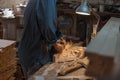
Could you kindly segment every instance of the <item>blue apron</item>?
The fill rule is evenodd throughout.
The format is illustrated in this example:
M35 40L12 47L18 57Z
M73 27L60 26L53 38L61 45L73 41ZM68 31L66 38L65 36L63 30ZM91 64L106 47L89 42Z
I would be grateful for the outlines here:
M51 47L51 45L55 42L60 38L61 38L62 34L58 31L57 26L57 22L56 5L56 0L29 0L29 2L26 8L25 7L24 18L24 29L21 40L18 47L18 53L20 60L20 64L22 65L23 71L25 76L28 76L28 74L32 74L33 73L37 70L43 65L51 61L51 56L54 54L50 53Z

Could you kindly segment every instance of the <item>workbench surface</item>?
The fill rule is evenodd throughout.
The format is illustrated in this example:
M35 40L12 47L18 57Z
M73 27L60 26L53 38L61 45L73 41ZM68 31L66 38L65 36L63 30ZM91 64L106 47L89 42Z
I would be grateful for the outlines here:
M48 64L39 69L36 73L29 78L29 80L75 80L73 79L78 80L85 80L89 79L90 80L94 80L94 79L85 75L86 69L84 68L80 68L74 71L69 73L64 76L58 76L58 74L61 68L65 66L64 65L67 63L51 63L53 64ZM87 57L86 59L86 63L88 63Z

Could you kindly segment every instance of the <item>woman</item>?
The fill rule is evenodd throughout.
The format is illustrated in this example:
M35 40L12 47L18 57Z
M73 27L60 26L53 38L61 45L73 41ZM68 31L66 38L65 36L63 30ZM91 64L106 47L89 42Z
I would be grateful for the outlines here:
M50 53L51 49L51 45L57 41L57 40L61 38L62 35L61 34L57 29L57 22L56 5L56 0L29 0L29 2L25 10L24 17L24 28L25 26L23 33L18 49L19 56L21 65L25 76L27 78L34 73L41 67L45 64L51 61L51 56L54 55Z

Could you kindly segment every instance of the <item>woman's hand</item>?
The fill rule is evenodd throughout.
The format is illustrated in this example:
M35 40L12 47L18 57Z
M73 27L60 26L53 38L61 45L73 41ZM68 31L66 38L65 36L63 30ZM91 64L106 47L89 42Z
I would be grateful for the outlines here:
M57 53L61 53L65 48L66 42L66 40L62 38L58 40L57 39L56 43L53 44L55 45L53 45Z

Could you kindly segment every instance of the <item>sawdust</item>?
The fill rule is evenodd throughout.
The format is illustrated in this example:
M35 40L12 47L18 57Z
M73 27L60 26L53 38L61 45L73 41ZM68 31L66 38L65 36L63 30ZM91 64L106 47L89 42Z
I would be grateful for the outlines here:
M64 62L74 60L78 58L83 58L84 57L86 48L81 46L75 45L72 43L67 43L65 46L64 50L62 52L55 55L55 60L53 61L58 62Z

